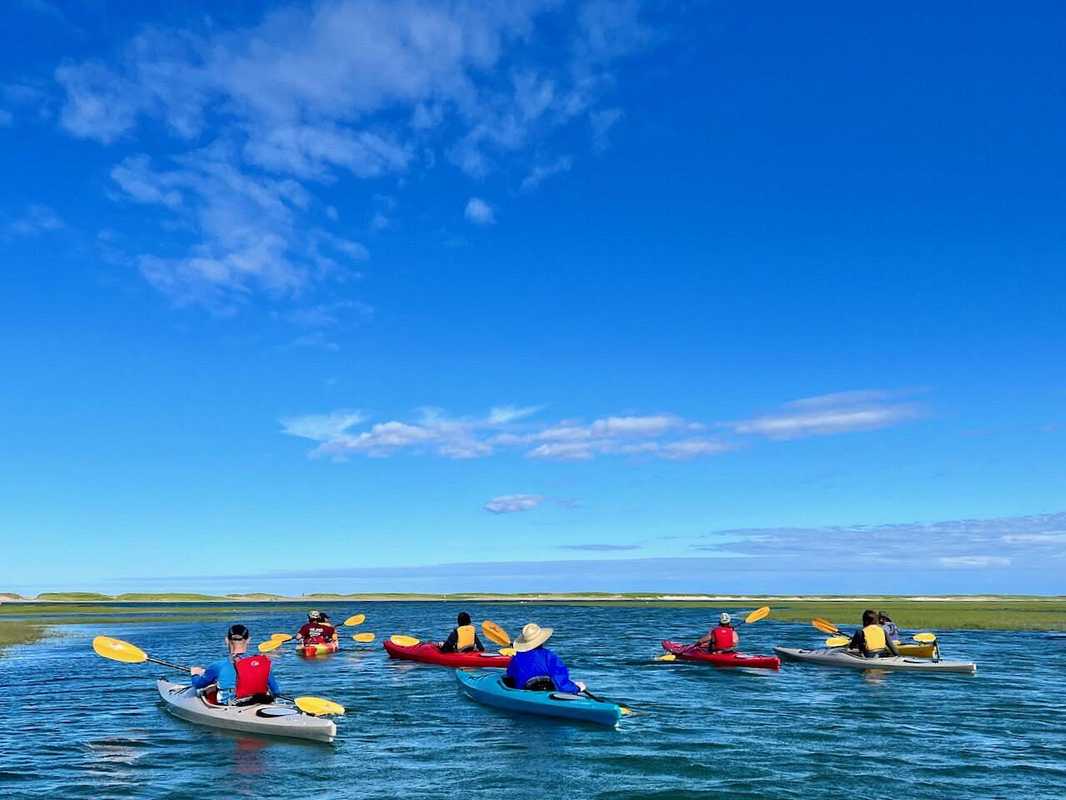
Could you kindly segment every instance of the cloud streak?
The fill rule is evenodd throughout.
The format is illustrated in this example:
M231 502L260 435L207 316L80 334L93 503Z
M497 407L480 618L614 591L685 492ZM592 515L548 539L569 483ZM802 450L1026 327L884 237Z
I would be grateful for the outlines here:
M538 425L529 420L540 407L498 406L481 417L451 417L434 408L422 409L414 419L378 422L358 431L357 426L366 420L359 412L343 411L282 419L282 433L317 442L311 456L343 460L354 455L386 457L402 453L431 453L453 459L480 458L503 452L518 452L534 460L584 461L600 456L642 456L673 460L684 460L723 452L731 448L724 442L693 435L705 427L672 415L616 416L601 418L586 424L573 420Z
M761 436L773 439L790 439L879 429L918 418L922 415L922 409L915 404L900 401L895 393L871 390L836 393L801 399L785 404L779 412L732 423L731 427L739 434Z
M483 508L487 511L494 514L508 514L532 510L540 505L545 498L539 495L516 494L495 497L486 503Z

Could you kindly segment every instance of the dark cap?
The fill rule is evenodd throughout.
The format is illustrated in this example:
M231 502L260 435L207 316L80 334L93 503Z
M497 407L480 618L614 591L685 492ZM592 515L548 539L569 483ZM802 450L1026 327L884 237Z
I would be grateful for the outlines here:
M237 623L230 626L227 633L227 639L232 640L246 640L250 638L250 631L245 625Z

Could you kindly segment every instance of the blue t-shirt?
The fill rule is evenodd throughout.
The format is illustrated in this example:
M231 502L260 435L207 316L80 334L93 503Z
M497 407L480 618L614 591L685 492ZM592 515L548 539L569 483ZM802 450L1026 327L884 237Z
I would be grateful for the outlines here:
M518 652L512 657L506 673L516 688L522 689L533 678L546 676L550 678L559 692L580 693L580 688L570 680L567 667L554 652L544 647L539 647L530 651Z
M218 702L223 705L231 699L236 688L237 675L233 660L229 658L223 658L209 665L203 674L198 676L192 676L191 685L198 689L203 689L217 683L218 689ZM270 692L276 696L280 694L280 689L272 673L268 681Z

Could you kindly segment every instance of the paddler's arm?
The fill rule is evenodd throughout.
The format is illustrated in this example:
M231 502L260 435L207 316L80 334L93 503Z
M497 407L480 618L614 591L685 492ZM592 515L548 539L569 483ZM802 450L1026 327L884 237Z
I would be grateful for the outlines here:
M485 652L485 647L475 630L474 639L474 643L475 649L479 652Z
M546 661L547 670L557 690L563 692L578 694L582 691L582 688L570 679L568 669L562 661L555 653L549 651Z
M887 648L892 655L897 657L901 655L900 654L892 639L892 638L886 636L886 642Z
M203 689L217 682L220 673L218 663L218 661L199 672L199 674L193 674L191 680L191 685L197 689Z
M448 653L455 652L457 647L458 637L457 629L453 629L445 641L441 644L440 648L441 652Z

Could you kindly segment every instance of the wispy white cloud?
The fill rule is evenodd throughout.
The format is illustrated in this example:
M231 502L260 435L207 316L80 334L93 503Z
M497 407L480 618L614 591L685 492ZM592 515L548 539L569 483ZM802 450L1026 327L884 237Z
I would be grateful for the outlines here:
M978 569L1010 566L1012 560L1005 557L981 555L964 555L960 556L942 557L938 559L941 566L949 568L959 568Z
M7 224L4 229L9 236L18 237L32 237L59 230L64 227L64 223L52 209L45 205L31 204L26 209L23 214Z
M738 434L758 435L779 439L786 439L878 429L918 418L923 410L916 404L899 400L897 395L885 391L863 390L836 393L793 401L786 404L780 412L756 417L730 424Z
M531 510L537 507L544 501L544 497L539 495L518 494L495 497L486 503L483 508L487 511L494 514L507 514Z
M464 215L468 221L478 225L490 225L495 223L495 213L492 207L482 199L475 197L471 197L468 201L465 208Z
M299 418L283 419L283 432L316 441L318 445L312 452L313 456L340 459L359 454L380 457L406 452L429 452L450 458L476 458L509 451L518 452L530 458L563 461L586 460L601 456L642 456L674 460L682 460L719 453L729 449L730 445L713 439L693 437L691 432L704 426L670 415L626 416L605 417L585 424L573 420L533 426L528 420L540 407L498 406L482 418L450 417L435 409L423 409L415 419L408 421L394 420L375 424L363 430L353 430L355 422L331 430L329 438L305 434ZM312 415L309 430L320 431L321 415Z
M136 141L143 119L163 123L175 139L179 154L160 164L138 156L118 164L111 176L128 199L158 207L172 215L161 224L182 226L197 237L184 254L160 246L139 254L142 273L151 283L183 304L198 303L230 309L259 290L277 297L310 290L335 271L323 270L309 242L324 242L323 227L338 220L314 200L314 185L345 179L374 180L430 167L441 152L469 176L487 175L501 158L515 158L527 172L526 187L569 168L573 156L552 157L544 151L549 132L583 118L603 128L604 100L614 87L614 63L647 43L638 3L585 2L575 10L548 0L521 0L505 3L437 3L426 0L321 0L272 10L250 28L224 29L215 24L194 29L144 28L113 58L59 64L53 76L64 97L58 123L71 135L108 144L121 140ZM549 62L538 58L541 31L564 29L571 37ZM467 219L477 224L492 224L497 210L475 197L467 205ZM378 208L371 219L372 231L391 225L391 209ZM539 160L529 166L533 143Z
M843 552L855 569L881 568L893 570L923 570L933 566L945 569L1001 569L1011 567L1035 568L1066 558L1066 513L1021 517L805 528L777 528L721 530L705 534L691 543L690 549L705 554L725 554L732 558L745 558L764 565L769 569L791 565L797 569L807 566L814 568L837 562Z
M572 168L573 158L569 156L562 156L550 162L535 164L521 184L521 189L526 192L539 186L543 181L552 176L567 172Z

